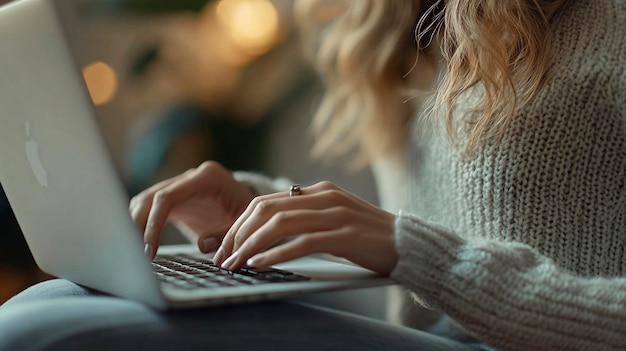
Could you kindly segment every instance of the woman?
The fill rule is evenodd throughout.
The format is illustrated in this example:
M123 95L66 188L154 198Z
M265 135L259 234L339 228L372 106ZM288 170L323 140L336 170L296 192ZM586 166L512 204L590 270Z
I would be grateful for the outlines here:
M290 196L286 184L256 175L230 172L211 162L146 190L131 201L130 214L144 232L147 253L154 256L161 228L168 220L196 234L201 251L216 251L215 262L232 271L244 265L267 266L313 252L328 252L395 279L414 294L417 302L444 312L452 322L440 336L287 303L227 308L173 315L159 315L128 302L115 302L115 314L140 320L135 324L123 322L94 307L112 303L104 297L84 298L83 310L70 313L70 321L90 321L98 326L71 331L63 346L79 345L87 335L115 348L141 341L158 348L179 337L172 326L186 336L188 349L212 340L224 349L249 348L252 341L257 349L303 348L412 349L626 349L626 28L626 2L618 0L539 1L449 0L439 2L362 0L346 3L331 23L304 23L304 28L324 35L308 39L316 45L314 60L329 87L313 124L320 138L315 151L318 155L355 150L357 163L369 163L377 175L385 211L327 182L303 188L298 196ZM0 310L0 327L10 315L24 319L28 312L16 313L30 299L31 313L62 311L63 300L44 299L37 303L40 286L17 297ZM249 318L272 312L268 325L281 328L288 337L260 337L235 330L234 325L252 328ZM52 326L59 316L34 326L13 329L8 346ZM302 2L299 10L308 14L323 14L316 2ZM63 282L52 282L65 295L86 293ZM307 327L292 329L288 324L307 322ZM237 335L225 340L223 330Z

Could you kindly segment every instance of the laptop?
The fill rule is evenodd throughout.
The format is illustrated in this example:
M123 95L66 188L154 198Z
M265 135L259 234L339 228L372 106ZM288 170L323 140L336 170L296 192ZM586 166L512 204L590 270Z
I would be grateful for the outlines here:
M0 8L0 153L0 180L37 264L45 272L109 294L138 301L157 309L184 308L280 298L307 293L386 285L393 281L345 261L324 256L310 256L278 265L272 270L255 270L250 267L235 273L222 271L211 265L211 256L202 254L192 245L161 247L157 259L152 262L145 256L141 236L128 214L129 198L109 152L95 114L95 110L75 58L64 25L62 5L72 2L60 0L18 0Z

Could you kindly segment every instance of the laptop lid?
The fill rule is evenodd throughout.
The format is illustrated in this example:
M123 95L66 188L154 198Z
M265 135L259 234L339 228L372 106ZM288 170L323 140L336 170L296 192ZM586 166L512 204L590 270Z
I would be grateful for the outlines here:
M140 301L153 307L189 307L281 297L310 292L383 285L391 283L362 268L312 257L304 258L278 266L313 278L308 282L218 289L210 291L183 293L159 289L150 265L143 252L143 243L127 211L128 196L107 148L90 99L64 28L68 27L68 7L74 0L20 0L0 9L0 106L0 179L37 264L46 272L111 294ZM177 248L165 248L168 254L185 251ZM185 252L197 253L197 248Z
M143 255L142 242L127 212L128 199L111 159L95 119L93 107L80 72L74 61L57 13L60 1L42 0L22 0L11 3L0 9L0 142L0 179L37 264L48 273L113 294L138 300L156 307L163 307L165 302L152 275L150 265Z

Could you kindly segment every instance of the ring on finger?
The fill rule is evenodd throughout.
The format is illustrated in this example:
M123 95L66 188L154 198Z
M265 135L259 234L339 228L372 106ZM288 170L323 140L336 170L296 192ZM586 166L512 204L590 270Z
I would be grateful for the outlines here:
M301 194L301 188L299 184L295 184L291 186L289 192L289 196L296 196Z

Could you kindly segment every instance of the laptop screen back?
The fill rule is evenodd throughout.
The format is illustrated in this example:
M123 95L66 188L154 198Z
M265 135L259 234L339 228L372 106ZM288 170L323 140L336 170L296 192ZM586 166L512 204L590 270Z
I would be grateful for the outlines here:
M46 272L113 293L138 299L156 305L162 300L150 271L150 265L143 255L142 242L127 212L128 197L102 137L101 129L95 118L94 107L83 80L81 67L69 46L66 33L61 25L64 21L63 1L37 0L25 0L12 3L0 10L0 45L3 49L0 53L0 101L0 179L37 264Z

